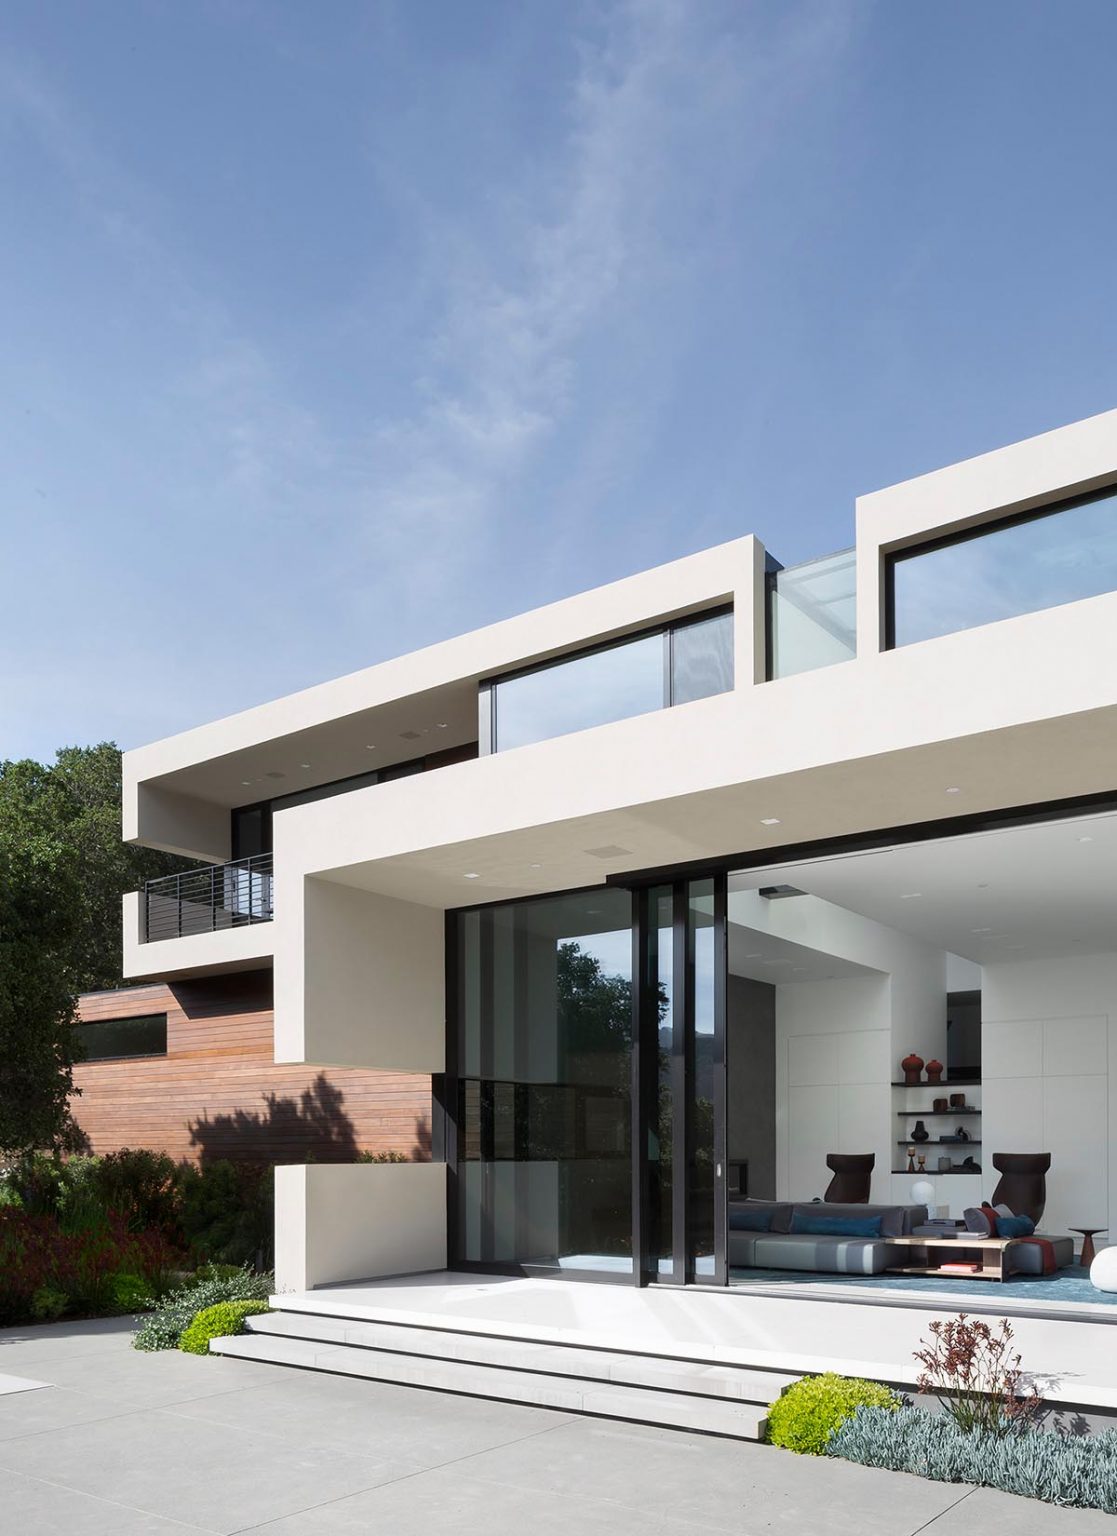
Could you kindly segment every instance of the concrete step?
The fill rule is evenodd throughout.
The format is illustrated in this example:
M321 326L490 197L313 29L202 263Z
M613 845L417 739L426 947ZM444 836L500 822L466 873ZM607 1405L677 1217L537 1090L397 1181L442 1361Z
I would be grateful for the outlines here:
M441 1328L342 1318L290 1311L275 1311L245 1320L250 1332L308 1341L503 1368L768 1406L798 1375L668 1357L540 1343L499 1335L465 1333Z
M765 1406L676 1391L664 1391L599 1380L369 1348L254 1330L238 1336L210 1340L211 1351L227 1356L543 1407L562 1412L580 1413L749 1440L762 1439L766 1421Z

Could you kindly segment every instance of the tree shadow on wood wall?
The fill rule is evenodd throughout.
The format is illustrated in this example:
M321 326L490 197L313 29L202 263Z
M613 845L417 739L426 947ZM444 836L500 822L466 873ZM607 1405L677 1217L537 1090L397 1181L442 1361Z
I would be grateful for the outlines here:
M190 1141L202 1164L221 1159L258 1162L354 1162L361 1151L352 1121L344 1109L345 1094L322 1073L297 1098L270 1092L263 1094L263 1109L255 1112L239 1108L227 1114L204 1115L189 1124ZM413 1159L429 1159L431 1142L429 1122L422 1115L416 1119L415 1144L407 1153Z

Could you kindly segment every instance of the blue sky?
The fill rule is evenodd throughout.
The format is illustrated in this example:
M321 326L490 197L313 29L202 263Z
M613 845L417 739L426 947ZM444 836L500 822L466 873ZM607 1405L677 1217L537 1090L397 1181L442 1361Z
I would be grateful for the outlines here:
M1101 3L680 0L580 4L575 0L331 0L330 5L166 0L8 0L0 17L0 468L0 756L50 756L59 745L113 737L130 746L751 530L786 564L851 543L855 495L1117 404L1115 326L1117 5Z

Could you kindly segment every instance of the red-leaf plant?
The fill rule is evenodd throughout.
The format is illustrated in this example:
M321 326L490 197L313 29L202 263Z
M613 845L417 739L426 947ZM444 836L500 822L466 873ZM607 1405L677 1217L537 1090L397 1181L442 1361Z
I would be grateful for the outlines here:
M1012 1352L1013 1329L1003 1317L996 1328L963 1313L951 1319L930 1322L931 1340L923 1340L913 1357L923 1368L917 1382L921 1391L933 1393L962 1431L983 1430L1000 1435L1024 1426L1037 1414L1043 1401L1021 1370L1021 1354Z

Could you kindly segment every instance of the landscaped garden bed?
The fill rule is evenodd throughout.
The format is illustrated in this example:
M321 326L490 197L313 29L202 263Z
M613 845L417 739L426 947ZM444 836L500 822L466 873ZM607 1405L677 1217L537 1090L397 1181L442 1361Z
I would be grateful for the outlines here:
M1117 1432L1073 1435L1043 1425L1041 1400L1021 1369L1021 1357L1011 1352L1012 1328L1005 1319L995 1327L964 1315L930 1324L932 1336L914 1356L921 1366L920 1390L937 1398L939 1412L914 1404L882 1384L832 1375L807 1377L788 1388L769 1410L769 1442L799 1453L825 1455L936 1480L987 1487L1056 1504L1117 1512Z

